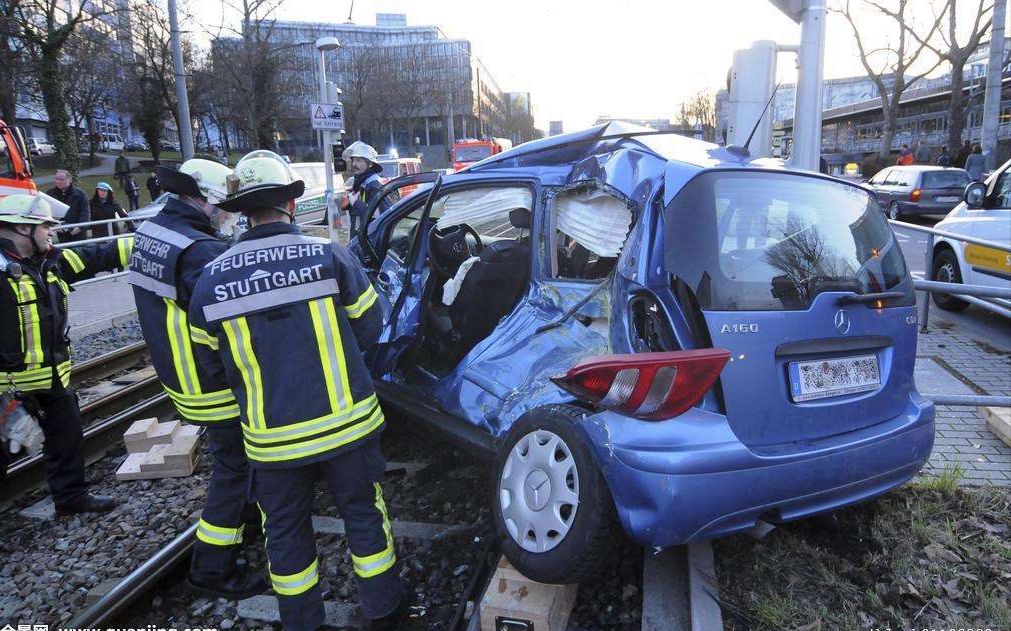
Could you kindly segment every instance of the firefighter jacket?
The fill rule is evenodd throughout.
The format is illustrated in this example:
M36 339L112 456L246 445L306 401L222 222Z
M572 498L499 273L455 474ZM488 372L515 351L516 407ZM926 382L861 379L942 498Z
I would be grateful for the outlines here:
M229 243L217 237L209 219L202 211L176 198L171 198L159 213L141 225L135 233L135 244L130 262L129 281L132 285L140 323L156 373L179 413L187 422L199 425L236 424L238 417L238 406L222 372L212 373L195 360L187 313L194 287L206 264L228 249Z
M10 390L25 392L65 389L69 384L71 365L68 313L69 284L92 276L99 271L107 271L127 265L132 239L128 237L110 242L73 248L52 248L44 255L24 259L15 255L13 243L0 238L0 392Z
M363 354L377 339L383 322L375 292L361 268L344 247L302 235L294 225L274 223L257 226L244 233L237 244L208 265L198 281L190 307L191 335L206 346L199 349L199 360L208 362L212 371L222 367L238 399L247 456L254 467L292 467L332 457L379 434L385 422Z

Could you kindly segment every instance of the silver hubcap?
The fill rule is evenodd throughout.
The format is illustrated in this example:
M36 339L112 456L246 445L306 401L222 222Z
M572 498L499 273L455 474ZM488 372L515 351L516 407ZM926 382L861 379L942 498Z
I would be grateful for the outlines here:
M892 219L897 219L898 217L898 209L897 205L893 203L890 207L889 210L889 217Z
M947 282L949 283L954 282L954 272L953 267L950 263L946 263L938 268L938 280L941 282Z
M579 484L576 464L568 446L558 435L546 430L535 430L522 437L514 446L508 456L500 478L499 497L503 518L512 539L525 550L539 553L551 550L563 540L574 522L579 500Z

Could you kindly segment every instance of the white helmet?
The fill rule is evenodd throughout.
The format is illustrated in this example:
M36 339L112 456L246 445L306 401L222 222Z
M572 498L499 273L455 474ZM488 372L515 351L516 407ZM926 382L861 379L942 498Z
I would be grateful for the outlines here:
M297 177L286 161L274 152L266 150L256 150L243 157L236 165L233 173L227 176L228 198L216 205L223 210L230 212L238 212L266 206L281 206L302 196L305 188L304 182Z
M344 150L342 156L346 161L356 157L362 158L372 163L376 163L378 159L378 154L373 147L361 141L356 141Z
M202 196L211 204L216 204L227 197L227 177L233 172L230 168L218 162L197 158L186 160L179 168L179 172L191 176L195 182Z
M15 194L0 199L0 222L11 224L19 224L38 225L42 224L57 225L63 223L54 218L50 204L39 195L21 194Z

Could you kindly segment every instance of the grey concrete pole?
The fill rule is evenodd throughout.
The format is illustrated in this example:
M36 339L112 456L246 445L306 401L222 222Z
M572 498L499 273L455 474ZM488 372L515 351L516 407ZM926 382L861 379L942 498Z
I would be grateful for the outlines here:
M815 171L819 169L821 151L822 102L825 26L826 11L825 0L806 0L803 12L801 40L798 56L799 71L796 92L793 147L790 162L791 166Z
M338 234L337 223L340 218L339 210L334 200L334 182L331 132L325 129L322 133L322 149L325 166L326 196L328 203L328 229L331 242L338 243ZM326 73L325 49L318 49L319 59L318 74L320 103L329 103Z
M1001 106L1001 92L1002 66L1005 54L1004 46L1007 0L995 0L994 6L992 31L986 79L981 136L981 144L986 160L987 169L993 169L997 167L996 160L999 118Z
M183 160L187 160L193 157L194 151L192 128L186 83L186 78L182 53L177 11L177 0L168 0L167 4L170 23L170 36L175 78L178 105L180 146Z

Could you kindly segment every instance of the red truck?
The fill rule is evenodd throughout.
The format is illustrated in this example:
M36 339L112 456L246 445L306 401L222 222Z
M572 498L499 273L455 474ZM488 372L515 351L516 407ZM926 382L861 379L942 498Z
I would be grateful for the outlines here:
M512 148L512 141L502 138L492 138L487 140L469 139L463 139L455 141L452 151L453 170L458 171L472 164L490 156L500 153Z
M15 194L33 193L37 191L35 184L31 178L32 173L28 147L21 130L15 127L9 126L0 118L0 197Z

